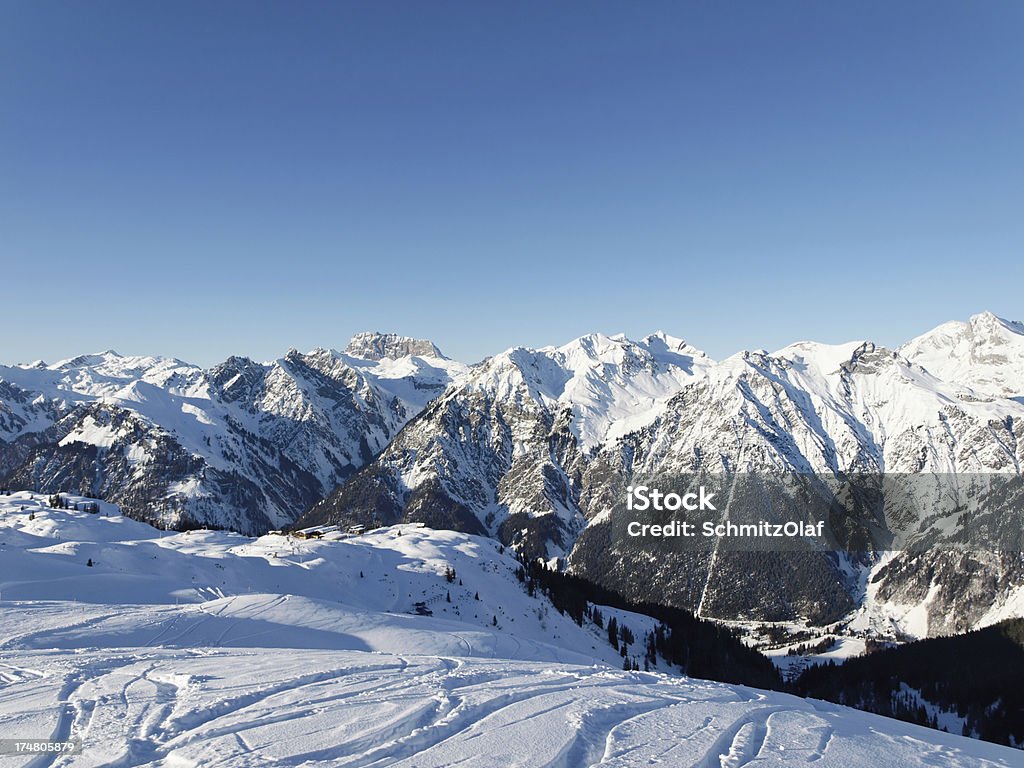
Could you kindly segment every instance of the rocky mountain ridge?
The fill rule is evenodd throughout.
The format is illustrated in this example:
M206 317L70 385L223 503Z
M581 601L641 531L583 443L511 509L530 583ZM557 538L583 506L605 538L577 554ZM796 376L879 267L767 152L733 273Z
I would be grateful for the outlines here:
M122 356L110 351L55 363L0 367L0 477L4 484L46 492L71 491L100 495L122 505L128 514L166 526L210 525L252 533L283 526L373 458L404 425L466 368L443 357L431 343L406 340L396 347L394 338L360 334L358 347L390 350L392 355L364 357L320 348L304 354L293 349L277 360L263 363L234 356L207 370L170 358ZM431 354L393 356L402 346Z
M892 633L920 635L972 627L996 606L1014 598L992 575L1018 572L1013 556L975 552L954 563L949 552L929 553L911 567L902 554L882 569L880 553L820 553L796 562L770 553L753 561L749 553L689 558L652 567L648 553L622 551L609 537L610 493L633 477L669 473L725 473L760 472L831 477L909 473L956 477L972 473L1020 473L1024 452L1024 404L985 385L997 380L1006 394L1014 390L1013 357L1019 326L984 314L971 319L968 329L995 328L1011 372L1002 371L1003 359L986 352L973 354L956 339L960 358L987 367L976 376L945 380L929 369L949 332L941 329L895 351L864 341L835 346L802 341L775 352L744 352L717 363L691 347L658 334L636 343L620 337L588 336L559 348L509 350L481 365L412 420L372 462L304 516L300 524L328 522L387 523L404 520L492 535L532 556L565 559L572 570L638 599L664 598L713 618L731 620L837 622L866 605L869 578L879 609L860 621ZM965 573L968 583L940 585L935 574ZM972 333L967 340L981 338L992 348L991 334Z

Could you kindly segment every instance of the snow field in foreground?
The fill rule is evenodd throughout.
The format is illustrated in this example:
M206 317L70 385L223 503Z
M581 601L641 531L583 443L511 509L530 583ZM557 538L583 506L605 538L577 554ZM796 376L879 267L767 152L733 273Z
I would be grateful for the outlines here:
M79 736L85 750L68 763L77 766L413 766L425 768L445 766L715 766L1020 766L1017 751L945 734L827 704L735 686L599 667L516 661L413 656L361 652L217 649L138 649L134 650L28 651L3 654L0 670L9 681L0 691L0 728L5 734ZM49 759L6 759L5 764L41 766Z
M0 757L0 768L30 766L407 766L556 766L702 766L1021 766L1024 753L820 702L780 694L662 674L620 671L621 660L598 627L577 625L540 597L530 597L515 577L516 561L489 539L400 525L341 541L299 541L278 535L253 539L226 533L167 534L119 516L106 505L99 514L46 508L43 496L21 493L0 497L0 737L82 739L81 755ZM641 637L654 621L628 612L601 609ZM429 606L432 616L411 615L417 601ZM443 576L447 566L458 574L450 582Z

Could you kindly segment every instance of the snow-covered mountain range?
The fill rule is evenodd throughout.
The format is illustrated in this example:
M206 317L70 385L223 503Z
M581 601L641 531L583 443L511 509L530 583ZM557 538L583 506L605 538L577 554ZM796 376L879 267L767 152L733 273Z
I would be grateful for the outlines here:
M567 552L588 521L576 497L579 476L586 472L590 458L642 425L656 419L672 397L692 381L705 378L713 362L681 340L657 333L638 342L594 333L563 346L533 350L516 347L482 362L432 404L391 442L375 462L311 511L306 521L416 520L432 525L494 535L535 555Z
M119 502L130 515L169 526L206 525L253 533L285 525L374 457L412 416L466 370L464 365L445 358L430 342L390 335L359 334L345 353L320 348L305 354L292 350L268 364L234 356L207 371L175 359L122 356L110 351L59 362L0 367L0 475L10 486L34 488L44 492L77 491Z
M75 496L64 497L68 509L51 509L44 496L22 492L0 495L0 731L7 738L51 739L80 745L74 756L14 754L3 759L13 766L420 766L719 766L763 762L768 765L1018 766L1020 751L796 696L683 677L657 657L650 672L624 671L605 631L590 620L578 624L517 580L518 561L492 539L401 524L354 536L306 540L275 534L254 538L215 530L168 533L120 516L116 506ZM629 627L639 640L657 624L647 616L602 606L604 616Z
M235 357L208 371L173 360L94 355L50 365L0 367L0 484L37 490L86 492L118 502L132 516L169 525L213 525L256 534L286 524L423 522L432 527L488 535L533 557L563 558L574 571L639 599L655 596L720 620L859 622L890 634L916 636L970 628L1021 603L1024 565L1007 553L928 553L911 561L906 553L815 556L791 574L770 558L718 557L649 565L608 540L609 490L625 478L668 472L769 472L829 476L906 473L962 476L972 473L1020 473L1024 450L1024 326L983 312L966 323L948 323L892 351L865 340L839 345L798 342L775 352L747 351L717 362L684 341L659 333L634 342L622 336L587 335L560 347L512 348L471 367L447 360L431 342L381 334L359 334L344 353L320 349L261 364Z
M670 472L732 473L750 471L823 475L925 473L943 476L998 472L1019 474L1024 454L1024 379L1017 375L1024 335L1021 327L984 312L952 333L948 324L896 351L863 340L836 346L801 341L776 352L744 352L717 363L685 343L660 334L635 342L622 337L586 336L560 348L510 350L475 367L406 426L376 459L304 516L302 523L420 520L430 525L486 533L537 557L567 557L573 570L638 599L662 599L719 619L839 621L866 604L869 583L883 608L863 620L891 634L916 636L972 628L988 612L1015 599L1012 587L1024 583L1017 560L1011 555L930 553L904 568L905 553L885 567L870 553L853 560L828 553L806 560L798 570L766 581L765 573L794 570L775 558L737 555L652 564L615 548L608 538L608 490L616 479ZM972 375L946 379L936 361L949 359L971 366ZM941 573L968 575L943 586Z

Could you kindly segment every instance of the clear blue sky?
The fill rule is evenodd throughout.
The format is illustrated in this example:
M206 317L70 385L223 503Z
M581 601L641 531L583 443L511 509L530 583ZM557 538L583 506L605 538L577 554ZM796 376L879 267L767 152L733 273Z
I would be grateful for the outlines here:
M451 355L472 361L516 343L540 346L596 330L637 336L661 328L722 357L744 348L775 348L803 337L835 342L866 337L894 345L943 321L987 309L1014 319L1024 317L1024 8L1018 0L983 2L431 2L65 2L9 0L0 4L0 242L4 362L57 358L112 347L124 353L161 353L209 365L235 352L269 360L290 347L341 346L357 330L378 329L430 337Z

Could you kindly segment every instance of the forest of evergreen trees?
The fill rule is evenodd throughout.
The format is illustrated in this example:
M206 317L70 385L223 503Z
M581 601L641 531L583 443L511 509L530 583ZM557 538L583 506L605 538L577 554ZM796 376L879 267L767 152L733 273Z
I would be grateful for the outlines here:
M1024 746L1024 619L1014 619L962 635L923 640L853 658L838 665L831 662L808 668L794 682L794 692L933 727L939 726L934 708L925 707L922 700L963 718L962 734L1013 746ZM908 692L904 685L918 693Z
M687 610L647 603L632 603L616 593L585 580L548 567L540 561L524 562L517 575L531 595L538 589L548 596L555 607L581 625L588 620L607 628L610 643L619 650L624 659L624 668L639 669L641 665L648 667L656 654L693 677L783 691L785 686L774 665L759 652L746 646L728 628L698 618ZM647 615L658 620L660 624L654 632L643 638L635 638L630 627L619 626L613 618L606 623L598 610L591 610L587 603L602 605Z

